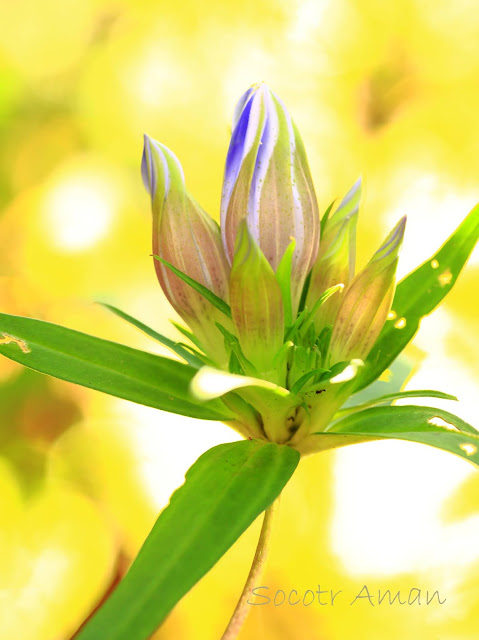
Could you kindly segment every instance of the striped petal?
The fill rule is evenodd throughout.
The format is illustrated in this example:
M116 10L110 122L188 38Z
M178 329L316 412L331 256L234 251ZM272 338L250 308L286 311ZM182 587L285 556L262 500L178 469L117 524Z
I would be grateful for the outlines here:
M297 310L303 283L317 255L319 243L319 221L316 197L302 140L283 103L264 83L254 86L242 96L235 111L233 132L227 157L222 195L221 216L223 244L229 261L233 260L236 237L241 220L246 219L249 231L256 241L272 268L276 270L285 251L294 237L296 245L292 268L292 288L293 314Z

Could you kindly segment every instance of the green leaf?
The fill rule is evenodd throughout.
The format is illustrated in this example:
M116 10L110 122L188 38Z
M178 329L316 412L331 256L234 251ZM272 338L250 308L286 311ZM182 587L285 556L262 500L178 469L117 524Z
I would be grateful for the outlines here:
M185 342L178 342L177 344L185 349L198 359L197 361L201 362L200 368L205 365L214 366L215 364L213 361L200 351L191 345Z
M203 347L202 346L200 340L189 330L185 327L173 320L170 320L171 324L183 335L202 352ZM206 356L202 353L201 356L206 358Z
M309 314L309 310L305 307L298 315L294 323L290 327L286 329L284 338L284 342L288 342L290 340L295 337L295 333L299 330L299 328L305 319Z
M155 340L166 346L182 358L188 363L196 368L200 368L204 363L201 359L182 346L182 345L159 333L133 317L110 304L100 302L99 304L127 322L131 324Z
M298 310L298 314L299 314L304 310L307 296L310 285L312 270L308 273L308 274L305 280L302 291L299 304Z
M314 320L314 317L321 305L335 293L342 290L345 286L341 284L337 284L327 289L316 302L311 310L311 311L306 307L299 313L295 321L285 332L284 341L286 342L294 338L296 333L298 332L303 336Z
M181 271L164 259L157 255L153 255L154 258L169 268L173 273L199 293L213 305L228 317L231 318L231 310L228 304L218 296L206 287Z
M276 277L280 287L283 299L284 315L284 320L285 326L289 326L292 321L291 281L292 264L296 242L294 238L293 238L284 253L276 271Z
M407 391L399 391L374 398L368 401L349 408L345 408L338 411L335 416L336 418L377 405L386 404L391 404L391 402L398 399L419 398L436 398L454 401L458 401L458 398L452 395L442 392L434 390L411 390Z
M150 636L174 606L211 568L260 514L272 504L292 475L299 461L299 453L290 447L252 440L219 445L203 454L187 472L185 484L174 493L167 508L162 512L129 571L113 594L78 635L78 640L144 640Z
M339 447L366 441L386 439L396 439L410 441L428 445L453 453L479 466L479 432L466 422L449 412L435 408L418 406L389 406L372 408L352 414L337 422L326 432L314 434L308 438L307 448L309 452Z
M182 334L191 342L191 344L180 342L178 344L192 352L202 363L201 367L205 365L212 366L216 366L216 363L204 353L202 344L198 338L189 330L185 327L173 320L170 320L171 324ZM195 347L191 346L195 344Z
M433 311L452 288L479 238L479 205L477 205L437 253L401 281L397 287L392 306L392 318L387 320L373 348L367 357L364 369L358 379L356 389L360 390L369 384L381 374L404 348L417 332L421 319Z
M330 204L325 211L322 217L320 222L321 228L321 233L323 233L325 229L328 220L330 216L331 211L337 200L335 198Z
M257 371L250 361L245 357L238 339L235 335L228 331L224 326L217 322L216 325L224 337L226 346L234 355L241 368L241 374L253 376L257 375Z
M220 400L202 404L189 393L190 382L198 371L189 365L98 338L53 324L29 318L0 314L0 354L37 371L118 397L162 410L198 418L217 420L228 420L233 417Z
M344 284L338 284L328 288L319 298L315 303L310 312L306 314L306 316L303 321L299 330L304 335L308 328L313 323L315 315L321 306L333 295L337 292L344 289Z

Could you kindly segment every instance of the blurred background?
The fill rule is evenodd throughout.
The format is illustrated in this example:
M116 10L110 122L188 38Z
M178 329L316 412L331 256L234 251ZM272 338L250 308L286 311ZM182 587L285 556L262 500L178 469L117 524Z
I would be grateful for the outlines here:
M172 148L182 162L190 190L211 215L218 218L222 173L236 98L253 82L264 80L285 100L305 140L321 211L362 175L366 189L358 231L360 264L364 263L399 217L407 212L409 221L399 269L402 276L434 252L479 199L479 11L475 0L402 0L393 4L370 0L244 0L240 3L147 0L2 0L0 12L0 310L33 316L159 353L162 349L94 303L107 300L172 337L176 333L169 320L175 317L157 285L151 260L149 200L141 184L139 169L144 131ZM0 640L68 640L121 577L168 498L196 457L210 446L237 438L225 425L166 414L43 377L0 360ZM332 606L255 607L241 637L245 639L308 640L384 639L476 640L479 597L479 473L465 461L424 446L394 441L360 445L306 459L285 491L264 584L275 590L340 589L347 595ZM435 388L458 395L460 402L450 409L478 427L479 257L477 251L444 305L424 322L409 354L418 363L408 388ZM210 640L220 636L239 595L251 561L259 529L258 521L175 609L155 638L170 640ZM370 590L438 590L447 603L427 606L348 604L366 583Z

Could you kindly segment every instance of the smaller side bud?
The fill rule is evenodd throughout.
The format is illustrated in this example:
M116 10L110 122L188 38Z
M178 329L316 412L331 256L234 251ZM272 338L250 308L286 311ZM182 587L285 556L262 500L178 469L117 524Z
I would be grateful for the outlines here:
M177 158L168 148L145 135L145 141L142 162L142 175L144 183L151 197L153 220L153 253L164 259L227 302L228 296L229 267L223 250L221 236L218 226L187 192L182 168ZM201 342L208 354L219 363L227 360L222 339L215 324L216 320L225 323L225 317L208 301L158 260L154 260L157 277L166 296L179 315L186 321Z
M399 222L363 270L357 274L343 295L332 334L330 352L331 364L356 358L363 359L367 356L378 336L385 322L391 307L395 289L395 277L399 253L405 230L406 216Z
M284 384L283 374L275 369L273 361L283 344L284 330L284 318L282 294L274 272L249 230L244 220L238 228L235 253L230 278L230 302L233 320L238 338L244 354L262 376L278 384Z
M342 284L346 287L354 276L356 244L356 230L358 213L361 196L361 178L353 186L343 199L334 214L327 220L323 220L321 224L321 241L318 255L312 270L306 301L307 308L312 309L317 301L326 290L335 285ZM338 294L327 300L319 309L314 318L316 332L318 335L325 326L334 324L341 301L343 297Z

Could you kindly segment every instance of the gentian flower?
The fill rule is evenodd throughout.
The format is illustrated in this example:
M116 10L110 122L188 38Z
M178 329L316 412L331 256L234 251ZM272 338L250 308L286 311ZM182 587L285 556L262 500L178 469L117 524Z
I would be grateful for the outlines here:
M192 387L197 396L206 398L222 395L227 404L241 414L234 426L245 435L252 434L277 442L296 444L314 429L325 429L329 420L352 392L351 381L373 346L387 318L393 298L397 260L406 222L403 218L364 268L355 276L355 234L362 183L359 179L334 211L330 210L320 220L314 188L302 139L282 101L263 83L251 87L240 99L234 112L232 136L227 155L221 201L221 230L188 193L180 163L169 149L146 136L142 167L143 179L151 197L153 217L153 247L157 276L167 298L191 329L200 356L208 365L199 371Z

